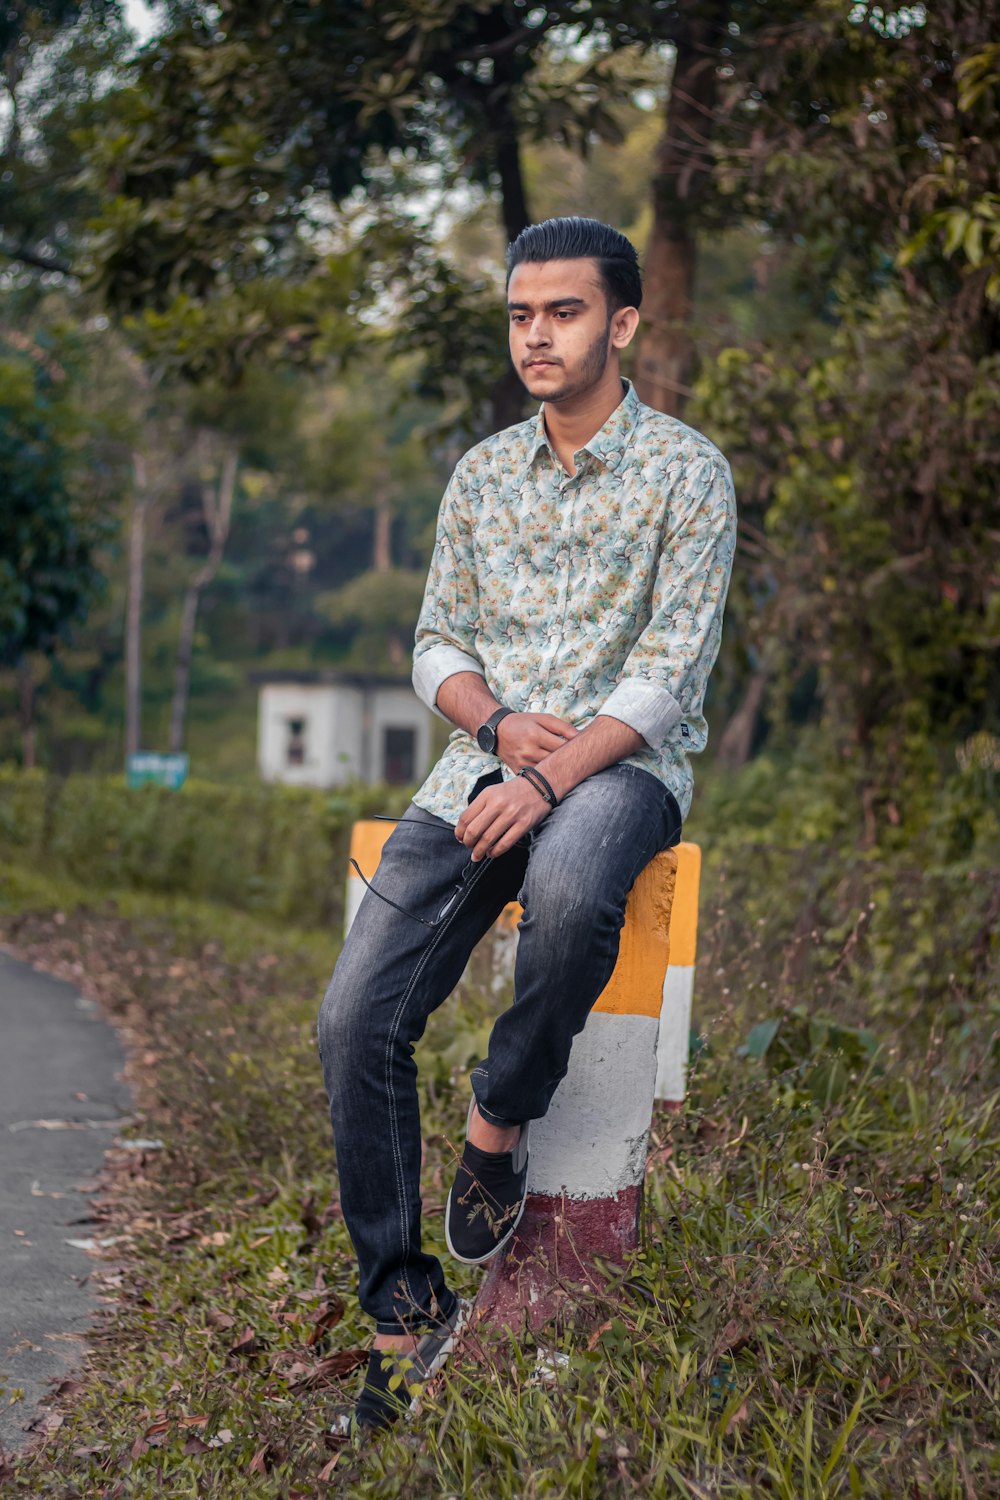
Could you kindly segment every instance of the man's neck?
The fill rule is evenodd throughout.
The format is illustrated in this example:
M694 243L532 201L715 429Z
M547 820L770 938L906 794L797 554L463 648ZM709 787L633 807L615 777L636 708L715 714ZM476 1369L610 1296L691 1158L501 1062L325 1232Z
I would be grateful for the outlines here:
M573 455L586 445L603 426L623 399L623 387L617 366L613 371L609 369L599 383L581 395L565 402L543 404L543 413L547 436L563 468L571 475L575 473Z

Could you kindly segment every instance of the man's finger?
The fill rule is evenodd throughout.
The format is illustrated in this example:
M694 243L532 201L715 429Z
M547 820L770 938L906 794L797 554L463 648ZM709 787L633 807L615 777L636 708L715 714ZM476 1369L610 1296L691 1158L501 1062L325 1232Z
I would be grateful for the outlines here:
M494 858L501 856L513 848L527 830L528 825L527 820L520 818L499 838L490 851Z
M475 863L490 855L505 852L505 848L500 847L503 836L509 828L512 814L508 809L499 813L483 830L472 850L472 858Z
M560 747L569 736L564 737L546 728L540 728L538 732L532 739L530 746L531 751L539 751L547 754Z
M476 810L476 804L464 814L465 826L462 832L462 842L471 847L477 843L485 830L491 825L497 816L496 809L488 806Z
M554 733L562 739L569 739L575 737L579 732L573 725L550 714L541 714L536 716L536 721L541 727Z
M467 842L465 836L483 816L488 815L490 807L498 792L503 789L496 787L487 787L468 805L461 815L456 826L456 836L463 842Z

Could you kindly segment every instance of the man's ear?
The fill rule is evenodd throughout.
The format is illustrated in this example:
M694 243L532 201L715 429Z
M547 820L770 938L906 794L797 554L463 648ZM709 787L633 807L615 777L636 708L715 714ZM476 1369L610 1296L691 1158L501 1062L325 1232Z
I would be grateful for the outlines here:
M636 307L625 307L617 310L613 315L611 321L611 340L613 347L620 349L627 347L631 342L639 325L640 315Z

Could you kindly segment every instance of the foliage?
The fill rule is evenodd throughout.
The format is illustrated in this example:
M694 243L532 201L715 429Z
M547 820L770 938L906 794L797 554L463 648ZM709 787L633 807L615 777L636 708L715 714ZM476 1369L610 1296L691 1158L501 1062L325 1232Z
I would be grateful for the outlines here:
M0 15L0 83L5 128L0 166L0 256L59 277L72 275L84 219L96 207L79 178L79 151L72 138L74 129L95 120L113 71L126 54L130 40L116 0L13 0ZM19 279L27 292L27 278Z
M817 716L836 755L858 756L873 784L903 777L927 736L953 744L978 726L996 727L1000 595L993 565L997 525L993 432L1000 412L1000 329L991 300L990 237L971 228L979 204L986 215L997 171L997 79L988 63L989 17L980 5L956 0L948 5L886 13L878 7L818 5L801 24L769 18L756 36L734 40L724 127L717 143L717 185L781 235L802 246L798 283L826 322L722 350L703 365L693 420L707 426L733 460L743 507L743 562L729 618L750 664L771 673L771 722Z
M995 1489L998 1291L994 1252L1000 1206L997 1110L997 747L976 739L946 784L947 813L929 796L887 846L854 860L860 816L843 781L824 780L815 763L757 763L707 789L700 809L706 861L696 999L701 1048L684 1113L654 1121L642 1247L602 1299L578 1306L585 1326L535 1339L484 1336L453 1362L407 1430L360 1449L330 1447L324 1433L334 1406L351 1398L368 1332L356 1308L354 1258L339 1207L312 1026L336 939L194 900L125 890L98 911L83 887L11 859L0 882L3 938L24 955L71 977L83 966L104 1007L139 1039L130 1076L141 1092L135 1134L164 1140L164 1150L113 1154L114 1188L97 1208L101 1237L122 1237L93 1271L114 1307L80 1381L57 1398L61 1423L37 1454L7 1461L4 1494L30 1496L191 1493L213 1497L310 1495L329 1483L348 1496L679 1494L693 1500L937 1494L960 1500ZM443 1207L474 1065L500 998L475 968L421 1041L425 1232L439 1248ZM937 844L950 869L937 883L904 877ZM762 1015L769 1015L770 1047L752 1041ZM947 832L970 820L975 832L953 845ZM473 1291L477 1273L457 1268L459 1290Z
M15 665L30 651L51 654L72 625L85 620L90 602L104 585L97 552L114 531L105 496L113 475L90 468L83 445L90 435L65 368L56 352L11 335L0 339L0 525L0 665Z
M0 771L0 845L41 869L58 871L92 889L123 889L186 895L294 921L300 926L328 926L341 920L347 843L352 822L367 811L394 812L402 794L379 788L353 788L334 794L282 787L232 787L189 780L179 792L153 787L129 790L121 778L76 776L68 779Z
M189 374L208 366L221 345L233 379L253 349L313 358L350 343L348 325L329 327L332 310L357 315L376 288L406 289L414 311L402 347L426 346L428 375L440 381L447 368L439 323L421 316L427 301L454 301L474 323L481 321L480 282L444 255L429 213L414 206L415 183L439 205L449 186L500 188L506 234L513 237L527 221L518 138L559 139L582 147L599 138L621 138L618 113L645 74L639 54L654 38L660 18L657 5L565 5L532 11L517 0L446 1L379 12L364 1L260 7L254 0L230 0L211 12L199 4L174 6L168 27L139 55L98 125L85 132L85 182L101 201L89 244L91 284L117 313L129 317L141 347L161 365ZM578 43L588 40L587 57L555 68L541 65L560 26ZM491 346L484 368L470 358L476 339L451 340L447 356L462 348L467 376L485 387L496 378L497 353Z

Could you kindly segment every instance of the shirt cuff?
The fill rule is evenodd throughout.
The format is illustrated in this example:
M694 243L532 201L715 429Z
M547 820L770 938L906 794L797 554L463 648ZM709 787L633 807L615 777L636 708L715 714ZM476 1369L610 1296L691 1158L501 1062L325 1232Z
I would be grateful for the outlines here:
M485 671L480 661L447 642L433 645L414 660L412 678L415 692L424 704L441 718L446 718L436 707L437 695L441 685L447 678L460 672L474 672L485 678Z
M623 722L640 734L652 750L660 749L666 742L671 731L683 717L683 710L675 698L664 688L652 682L635 678L621 680L598 710L599 715L611 716Z

